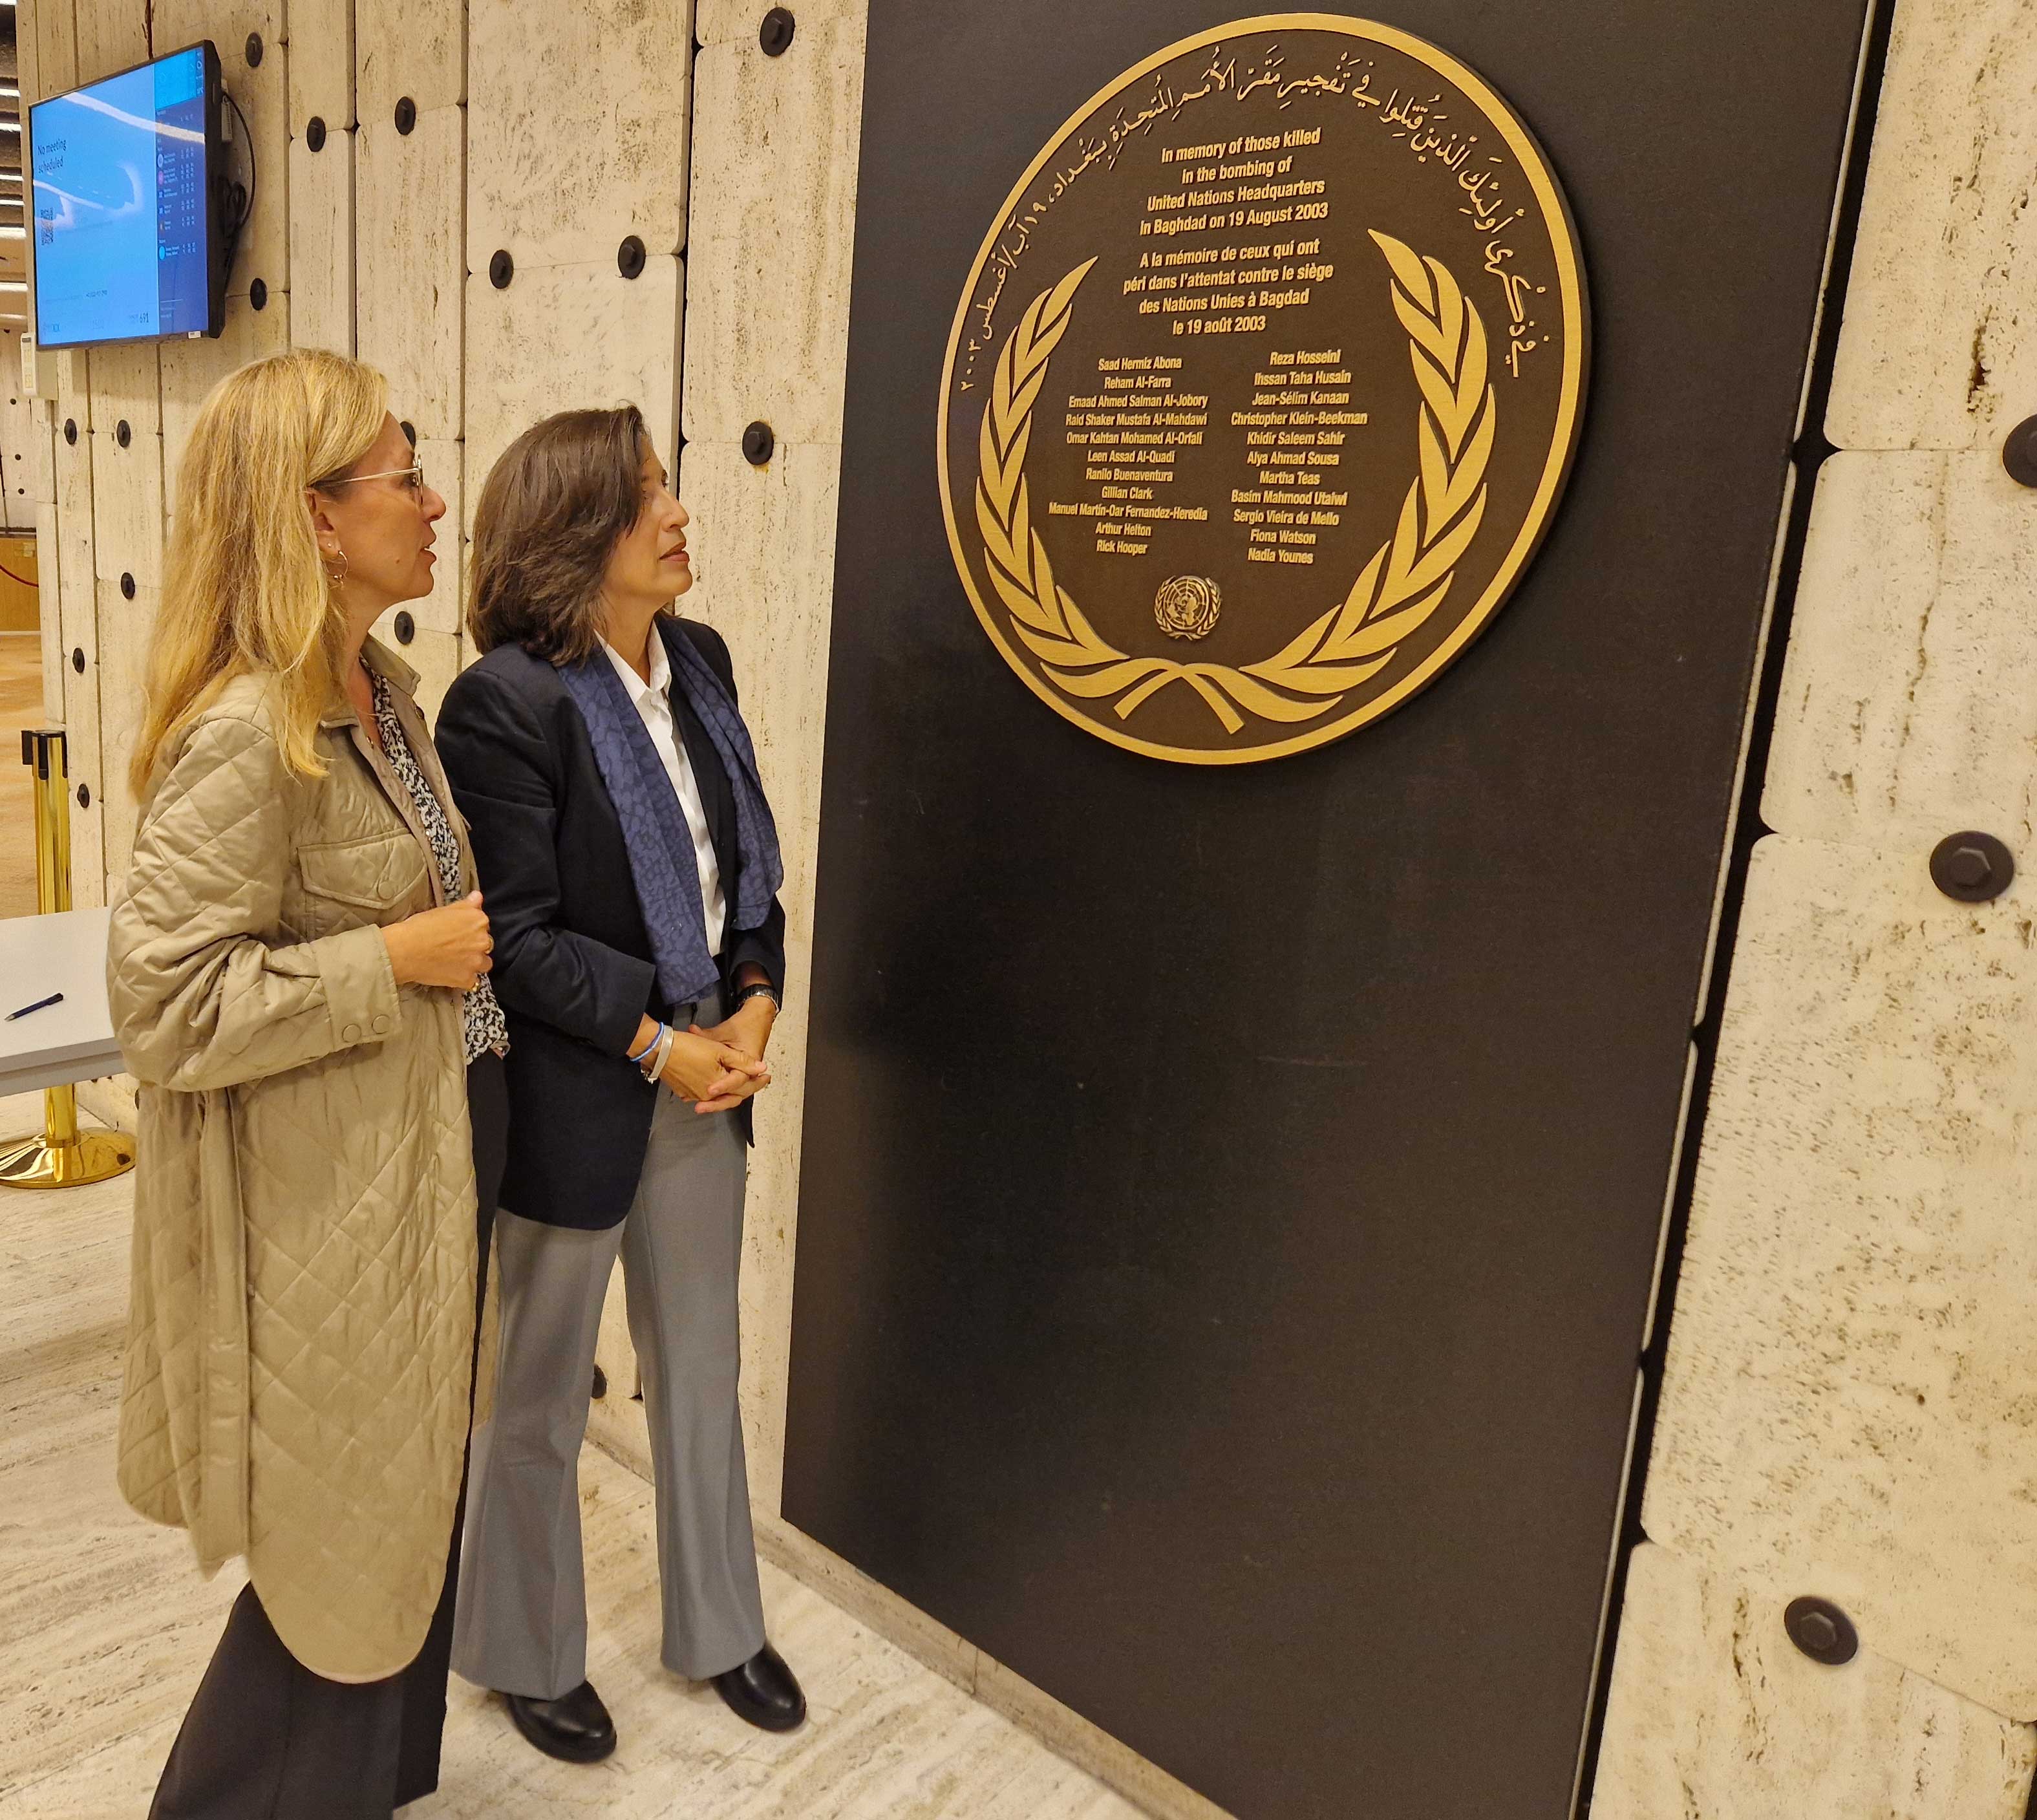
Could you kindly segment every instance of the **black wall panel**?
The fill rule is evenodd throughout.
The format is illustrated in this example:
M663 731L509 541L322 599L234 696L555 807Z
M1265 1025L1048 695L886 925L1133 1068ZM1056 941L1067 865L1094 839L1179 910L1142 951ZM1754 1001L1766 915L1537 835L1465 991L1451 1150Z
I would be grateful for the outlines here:
M1374 14L1435 41L1486 74L1534 127L1566 187L1587 248L1595 324L1590 413L1566 503L1516 599L1457 668L1391 718L1326 750L1238 770L1176 767L1111 748L1049 713L990 649L952 570L935 488L935 422L946 331L977 244L1011 184L1062 121L1105 81L1168 41L1240 15L1206 0L872 0L835 605L785 1494L788 1518L1112 1732L1240 1814L1555 1820L1570 1801L1686 1055L1861 38L1865 0L1671 6L1657 0L1404 0Z

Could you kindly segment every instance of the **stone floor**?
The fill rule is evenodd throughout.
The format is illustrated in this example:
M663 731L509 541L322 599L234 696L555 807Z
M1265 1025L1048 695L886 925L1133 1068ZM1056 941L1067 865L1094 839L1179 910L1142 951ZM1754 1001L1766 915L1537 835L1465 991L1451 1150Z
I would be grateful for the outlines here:
M111 1478L131 1198L127 1180L47 1195L0 1190L0 1820L138 1820L239 1581L230 1570L208 1586L198 1578L182 1534L150 1526L124 1508ZM404 1820L467 1820L518 1814L717 1820L1136 1820L1137 1810L799 1584L766 1565L763 1584L772 1635L803 1678L813 1716L799 1734L775 1739L743 1725L707 1690L659 1667L650 1489L635 1474L590 1447L581 1475L591 1619L591 1674L617 1716L622 1742L613 1759L590 1769L553 1763L525 1746L484 1694L454 1681L441 1792L403 1811ZM39 1097L0 1099L0 1137L40 1124Z
M33 914L36 907L33 831L33 799L29 772L20 764L20 732L24 727L43 723L40 644L34 633L0 633L0 918Z

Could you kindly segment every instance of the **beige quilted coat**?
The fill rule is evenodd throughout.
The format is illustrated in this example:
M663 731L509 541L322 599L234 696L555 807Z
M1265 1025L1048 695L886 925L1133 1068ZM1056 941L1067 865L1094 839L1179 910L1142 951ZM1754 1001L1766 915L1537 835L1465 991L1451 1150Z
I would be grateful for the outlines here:
M320 728L326 778L293 778L283 766L259 679L232 681L151 780L128 876L113 911L108 966L111 1012L128 1067L141 1083L130 1329L119 1435L119 1485L143 1515L188 1529L205 1571L244 1554L263 1607L296 1658L328 1679L359 1682L402 1670L421 1647L442 1586L468 1428L478 1243L459 993L395 984L379 927L442 899L410 802L342 702ZM412 694L415 675L371 640L368 661L387 678L411 747L445 804L452 800Z

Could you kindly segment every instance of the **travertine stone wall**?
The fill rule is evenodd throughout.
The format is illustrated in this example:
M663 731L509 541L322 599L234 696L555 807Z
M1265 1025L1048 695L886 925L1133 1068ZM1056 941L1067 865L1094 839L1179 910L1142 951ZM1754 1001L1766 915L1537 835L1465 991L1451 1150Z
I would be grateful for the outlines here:
M418 700L433 713L463 660L458 626L462 562L465 414L464 325L467 95L464 9L460 0L352 0L353 131L342 135L328 120L322 158L334 159L328 183L338 184L338 160L351 156L352 219L308 236L335 248L350 234L353 253L351 350L387 377L391 411L410 429L430 484L448 504L437 530L437 563L432 595L385 615L376 632L419 673ZM324 345L337 345L344 330L335 310L320 331Z
M700 581L689 607L728 638L782 834L792 988L773 1047L774 1085L758 1110L759 1141L752 1170L743 1283L743 1402L754 1498L769 1511L779 1508L790 1325L816 852L866 10L862 6L800 7L793 44L777 58L759 47L757 9L705 5L697 68L682 488L696 524ZM762 467L746 462L739 445L746 426L758 420L772 426L776 449Z
M686 45L691 22L684 0L578 0L573 6L536 9L514 0L470 0L469 79L474 92L467 226L469 268L484 272L495 249L509 251L520 271L614 255L626 236L637 236L648 254L675 258L685 250L692 80ZM559 134L532 133L514 105L530 86L532 72L570 72L573 89Z
M448 176L464 168L466 109L457 103L403 115L407 128L387 113L363 119L355 132L356 331L358 356L387 376L391 407L422 441L458 441L463 429L463 295L464 276L463 191Z
M2032 171L2037 168L2037 115L2029 100L2037 76L2037 10L2026 0L1897 0L1888 74L1882 89L1869 191L1861 223L1846 319L1827 422L1827 434L1843 449L1998 448L2001 437L2031 411L2037 388L2037 220L2030 216Z
M2020 1820L2037 1750L2037 1309L2028 1212L2037 1182L2037 958L2029 872L1990 904L1956 904L1931 884L1926 862L1941 836L1971 827L1996 834L2030 865L2037 765L2037 622L2028 608L2037 500L2002 471L2001 437L2037 407L2031 164L2037 157L2037 6L2027 0L1898 0L1825 431L1840 448L1819 473L1762 805L1769 827L1749 875L1701 1149L1642 1519L1650 1542L1631 1565L1593 1813L1598 1818ZM1861 1654L1844 1668L1820 1667L1786 1640L1782 1609L1803 1593L1835 1599L1858 1624Z
M1954 906L1937 893L1914 850L1778 837L1756 850L1735 963L1722 1066L1714 1085L1671 1342L1672 1362L1647 1490L1646 1528L1655 1540L1766 1583L1782 1599L1815 1591L1843 1604L1878 1650L2019 1718L2037 1714L2037 1532L2022 1507L2037 1477L2037 1331L2032 1328L2024 1214L2037 1168L2023 1134L2037 1095L2037 986L2027 903Z
M461 104L467 100L467 21L465 0L353 0L357 115L362 123L389 119L398 101L407 96L420 114Z
M354 264L357 35L353 0L293 0L289 10L292 46L288 99L288 255L291 278L290 343L352 355L356 351Z
M2034 1762L2029 1731L1879 1656L1842 1671L1817 1666L1787 1642L1760 1597L1658 1546L1645 1545L1631 1561L1625 1618L1593 1815L1673 1816L1679 1820L1806 1820L1806 1816L1846 1816L1848 1820L2020 1820Z

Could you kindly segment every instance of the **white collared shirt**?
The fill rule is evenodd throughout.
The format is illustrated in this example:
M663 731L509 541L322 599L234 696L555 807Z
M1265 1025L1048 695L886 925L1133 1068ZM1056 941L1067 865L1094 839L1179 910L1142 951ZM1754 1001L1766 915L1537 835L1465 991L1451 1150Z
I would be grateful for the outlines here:
M605 640L603 648L641 719L674 788L693 840L709 955L719 956L726 921L725 900L701 793L676 724L668 694L671 680L668 655L654 624L649 635L650 675L647 681Z

